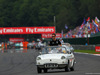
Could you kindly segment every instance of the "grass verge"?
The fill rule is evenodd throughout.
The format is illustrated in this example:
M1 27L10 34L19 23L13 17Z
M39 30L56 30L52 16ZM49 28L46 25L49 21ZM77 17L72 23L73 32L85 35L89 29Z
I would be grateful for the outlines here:
M100 52L95 52L95 50L75 50L75 52L87 53L94 54L100 54Z

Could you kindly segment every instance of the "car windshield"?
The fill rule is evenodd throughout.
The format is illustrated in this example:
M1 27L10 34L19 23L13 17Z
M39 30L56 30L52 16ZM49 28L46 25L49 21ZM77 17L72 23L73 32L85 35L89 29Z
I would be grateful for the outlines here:
M70 47L68 46L65 47L67 48L65 49L70 50Z
M44 47L46 48L42 48L42 54L50 54L63 53L67 53L66 48L64 47Z

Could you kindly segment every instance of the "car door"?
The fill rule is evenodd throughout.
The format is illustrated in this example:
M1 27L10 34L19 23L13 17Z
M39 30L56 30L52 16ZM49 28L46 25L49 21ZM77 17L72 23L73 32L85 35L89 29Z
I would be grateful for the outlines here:
M68 57L70 67L73 65L74 57L73 53L71 52L70 48L66 47L67 55L67 59Z

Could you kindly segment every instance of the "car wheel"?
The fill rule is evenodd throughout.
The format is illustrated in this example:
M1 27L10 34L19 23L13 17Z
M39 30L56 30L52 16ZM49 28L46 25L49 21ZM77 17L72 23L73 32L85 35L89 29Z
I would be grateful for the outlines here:
M44 69L44 73L47 73L48 70L46 69Z
M37 72L40 73L42 72L42 69L38 67L37 68Z
M68 64L65 68L65 71L68 72L70 71L69 61Z
M73 66L69 69L72 71L74 71L74 63L73 61Z

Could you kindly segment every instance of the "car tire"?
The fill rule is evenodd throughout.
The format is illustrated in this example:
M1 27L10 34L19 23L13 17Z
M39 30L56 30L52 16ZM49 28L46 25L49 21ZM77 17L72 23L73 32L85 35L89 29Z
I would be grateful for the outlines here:
M69 69L72 71L74 71L74 63L73 61L73 66Z
M38 67L37 68L37 72L40 73L42 72L42 69Z
M69 72L70 71L69 62L68 63L68 64L65 68L65 72Z
M48 70L46 69L44 69L44 73L47 73Z

